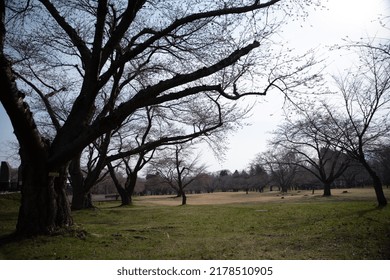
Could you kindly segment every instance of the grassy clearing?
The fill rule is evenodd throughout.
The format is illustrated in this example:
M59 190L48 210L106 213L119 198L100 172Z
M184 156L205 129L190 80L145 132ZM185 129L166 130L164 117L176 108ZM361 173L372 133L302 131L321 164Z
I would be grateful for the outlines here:
M226 193L190 196L188 202L193 205L178 206L179 200L169 197L143 197L136 200L133 207L117 207L116 203L100 203L97 210L81 211L74 213L75 225L72 231L56 236L44 236L7 243L0 245L0 259L7 259L390 259L390 207L378 209L372 197L367 198L362 191L356 192L348 190L346 194L340 193L331 198L324 198L319 195L311 196L306 193L292 193L282 199L280 195L275 193L256 194ZM17 196L0 196L0 236L10 233L14 228L17 215Z

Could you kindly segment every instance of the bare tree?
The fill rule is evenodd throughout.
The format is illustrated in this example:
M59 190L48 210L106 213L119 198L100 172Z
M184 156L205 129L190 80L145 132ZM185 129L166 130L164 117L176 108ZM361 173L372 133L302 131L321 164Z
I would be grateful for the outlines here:
M331 121L331 119L320 115L317 108L310 108L310 106L306 106L306 110L301 112L300 116L293 119L287 118L283 124L274 132L274 139L272 143L275 149L282 148L296 154L296 162L292 163L310 172L313 175L323 184L324 190L323 196L331 196L331 186L334 181L341 176L350 165L351 160L340 148L336 149L334 143L339 137L334 134L338 131L329 131L325 133L319 131L321 128L324 129L324 123ZM330 139L327 135L332 135Z
M196 193L197 192L201 192L212 193L216 190L217 186L217 177L212 174L203 172L205 173L203 173L198 174L198 175L195 182L195 188L191 186L190 186L193 191L194 189Z
M288 15L292 15L311 1L278 0L260 1L203 1L197 2L172 0L168 1L66 1L34 0L23 3L1 0L0 56L1 88L5 91L0 96L1 101L10 118L19 143L23 173L22 199L17 227L18 234L38 234L50 232L73 223L64 190L69 162L78 156L91 143L101 136L117 128L133 113L146 106L188 102L195 99L199 104L213 100L222 106L227 103L222 100L236 100L247 95L265 95L271 88L277 88L287 93L307 83L314 75L307 75L307 68L313 64L313 60L303 58L301 65L293 65L294 60L276 56L270 51L271 39ZM34 111L33 104L43 102L45 112ZM203 135L209 133L196 125L191 133ZM257 84L249 82L258 73ZM39 125L49 119L50 125ZM65 109L58 113L58 106ZM219 119L212 123L220 123ZM15 81L18 77L18 87Z
M163 178L158 174L152 173L147 173L146 178L145 189L147 194L156 195L164 195L171 194L175 192L168 184L164 182Z
M270 176L270 181L278 186L280 190L284 193L293 187L294 181L298 171L298 167L296 164L296 154L293 152L286 149L280 149L278 150L269 150L257 156L256 162L259 162L267 171Z
M193 157L191 160L193 149L188 145L182 144L178 145L175 145L173 149L169 148L164 149L162 157L160 154L160 159L156 161L152 161L149 173L154 173L159 175L163 182L167 184L177 192L178 197L182 197L182 205L187 204L187 199L185 189L187 187L197 179L205 170L205 166L199 164L199 156Z
M71 210L79 210L87 208L93 208L92 198L90 193L91 189L105 177L108 172L102 172L106 165L106 159L109 152L109 147L112 135L113 132L109 132L97 139L86 148L83 153L79 154L70 162L69 169L70 180L72 187L72 197ZM85 159L85 164L82 163L84 154Z
M331 140L334 146L346 153L352 158L358 161L365 169L371 177L379 206L384 206L388 203L383 192L382 183L377 171L369 160L369 155L389 136L390 128L388 120L390 114L388 109L390 98L390 57L386 49L373 45L368 44L359 46L360 62L359 66L352 69L346 76L335 78L341 98L342 108L334 104L324 103L325 113L331 121L323 126L327 128L327 133L322 130L324 138Z
M269 182L269 179L270 181L269 175L259 162L253 161L250 165L249 170L249 174L250 178L249 179L250 187L256 190L256 191L263 192L265 187Z
M119 194L121 196L122 206L126 205L130 205L132 202L132 198L138 178L138 173L144 168L146 164L152 160L155 150L150 152L150 153L143 151L136 155L121 159L124 166L124 168L120 168L125 171L126 180L123 186L117 178L115 169L111 162L107 162L108 169L116 187ZM133 165L131 164L133 160Z
M128 123L132 125L124 125L119 131L126 131L125 136L118 132L119 140L117 151L108 156L103 155L114 181L121 196L123 205L127 205L131 202L131 198L136 182L138 172L153 158L154 152L164 146L179 144L183 144L196 138L199 143L199 141L206 142L218 151L225 149L225 141L221 140L222 136L232 130L245 117L246 111L241 112L237 110L236 106L225 106L224 112L218 103L211 99L208 104L196 104L195 100L190 100L179 107L175 104L168 106L154 106L145 108L145 116L141 116L142 113L138 112L131 118L138 119L137 123L133 122ZM119 159L123 162L122 167L127 176L127 180L123 192L123 187L115 177L116 172L110 163ZM193 131L184 131L182 125L183 124L189 124L193 127Z

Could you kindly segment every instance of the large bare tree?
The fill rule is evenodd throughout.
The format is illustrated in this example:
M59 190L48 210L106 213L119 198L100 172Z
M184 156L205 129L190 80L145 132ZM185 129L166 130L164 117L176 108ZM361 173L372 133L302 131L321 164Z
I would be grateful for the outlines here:
M360 59L359 64L351 69L346 75L335 78L338 89L338 93L334 97L335 102L327 102L323 104L323 115L326 115L326 120L317 132L323 133L322 137L333 144L335 148L339 149L343 152L360 163L371 177L379 206L383 206L387 205L387 200L383 192L382 182L378 174L369 158L377 148L387 141L390 131L389 115L390 93L390 57L387 45L377 44L370 42L366 44L360 43L350 47L357 48Z
M260 1L256 0L234 1L156 1L152 0L122 1L99 0L67 1L46 0L8 1L1 0L0 68L2 93L0 99L11 120L19 145L23 172L22 198L17 227L17 234L34 234L49 233L73 223L64 189L69 162L80 155L84 148L101 136L117 128L132 114L143 107L157 105L179 105L195 99L198 103L218 102L222 108L227 100L235 100L247 95L264 95L273 88L287 92L308 82L307 67L313 64L313 60L303 58L301 65L294 65L294 59L289 59L279 52L275 56L271 49L273 36L289 16L303 15L302 8L313 1L278 0ZM205 134L204 127L192 126L192 133ZM44 111L34 110L43 105Z
M342 175L351 164L351 160L338 146L337 140L342 135L337 135L338 131L330 130L326 132L324 130L327 124L333 120L325 114L321 114L321 110L316 107L311 107L309 104L304 111L300 111L300 115L293 118L288 118L273 132L274 136L272 143L275 149L281 148L286 149L296 154L296 159L293 163L309 172L313 175L323 184L324 190L324 196L331 196L331 186L334 181Z

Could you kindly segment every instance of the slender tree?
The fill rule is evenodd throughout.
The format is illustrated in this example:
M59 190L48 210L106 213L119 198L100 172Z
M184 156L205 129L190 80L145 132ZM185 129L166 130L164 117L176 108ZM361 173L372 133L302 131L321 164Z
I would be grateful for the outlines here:
M390 100L390 56L386 50L379 46L367 44L359 46L360 64L357 68L354 67L346 76L335 78L339 90L342 107L333 104L325 103L323 107L325 108L325 113L331 121L324 124L326 131L322 130L323 136L331 141L333 145L360 163L365 169L371 177L379 206L383 206L387 205L387 200L383 192L382 182L369 157L378 146L386 140L390 132L388 104Z
M162 182L168 185L177 192L178 197L182 197L182 205L187 205L187 198L185 189L199 177L205 170L205 166L199 164L199 156L193 157L191 160L192 150L193 150L188 143L186 144L180 144L176 145L172 148L168 148L164 149L163 154L158 160L151 162L151 167L149 173L158 174L162 180Z

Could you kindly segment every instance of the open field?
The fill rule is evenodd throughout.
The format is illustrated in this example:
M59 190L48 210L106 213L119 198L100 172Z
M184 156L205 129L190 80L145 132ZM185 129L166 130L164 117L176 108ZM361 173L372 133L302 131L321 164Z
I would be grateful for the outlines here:
M341 190L335 189L331 198L324 198L318 190L313 196L310 191L292 192L283 196L277 192L253 193L220 193L188 195L188 205L179 207L180 199L169 196L148 196L136 198L133 207L118 207L118 202L97 202L98 209L74 212L75 225L71 231L53 236L43 236L22 240L2 240L0 247L0 259L390 259L390 206L378 210L373 189L353 189ZM14 230L17 215L18 195L0 195L0 236L5 236ZM390 198L390 191L385 189L386 196Z
M282 194L278 191L260 193L256 192L250 192L247 194L244 192L218 192L206 194L191 194L187 195L187 203L190 205L213 205L247 203L295 202L326 201L327 198L322 197L323 190L316 190L313 196L311 189L306 191L292 191L285 194ZM327 200L335 201L366 201L371 200L375 202L375 194L373 188L358 188L356 189L336 189L332 190L332 197ZM164 196L153 196L137 197L137 205L157 205L174 206L181 203L181 199L170 195ZM390 189L384 189L385 192L390 199Z

